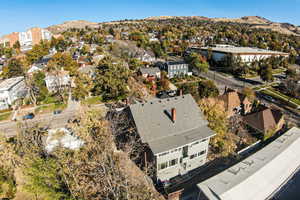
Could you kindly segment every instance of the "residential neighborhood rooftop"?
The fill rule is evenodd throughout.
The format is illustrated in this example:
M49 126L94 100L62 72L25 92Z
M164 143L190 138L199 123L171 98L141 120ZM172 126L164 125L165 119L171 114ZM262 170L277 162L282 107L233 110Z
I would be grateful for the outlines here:
M140 68L141 73L144 74L155 74L160 72L160 69L157 67L144 67Z
M295 127L294 127L275 140L264 148L235 165L215 176L197 185L209 200L224 200L241 199L245 200L260 199L267 199L271 195L293 174L300 164L300 129Z
M174 148L180 147L198 140L199 140L214 136L214 132L209 128L207 127L208 123L192 96L189 93L188 95L180 96L172 98L149 101L150 102L129 106L138 131L143 143L148 143L153 153L156 154L167 151ZM176 110L176 120L172 121L172 109Z
M283 116L281 112L280 111L268 108L263 108L261 111L250 114L244 117L244 121L256 129L263 132L272 129L274 129L282 117Z
M6 79L0 83L0 90L8 90L16 84L24 79L24 77L22 76L18 77L12 78L9 79Z

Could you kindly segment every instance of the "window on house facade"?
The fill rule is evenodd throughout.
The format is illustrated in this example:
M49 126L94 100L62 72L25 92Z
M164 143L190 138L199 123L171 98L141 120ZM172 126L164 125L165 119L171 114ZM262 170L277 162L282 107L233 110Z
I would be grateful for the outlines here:
M168 162L165 162L158 164L158 170L162 170L168 167Z
M170 161L169 162L169 166L173 166L177 164L178 163L178 159L174 159Z
M200 152L199 151L198 156L200 156L206 153L206 150L204 150Z
M191 154L190 159L196 158L194 157L197 157L197 153L192 155Z
M189 157L188 156L188 146L184 146L186 147L183 147L183 151L182 152L183 158Z

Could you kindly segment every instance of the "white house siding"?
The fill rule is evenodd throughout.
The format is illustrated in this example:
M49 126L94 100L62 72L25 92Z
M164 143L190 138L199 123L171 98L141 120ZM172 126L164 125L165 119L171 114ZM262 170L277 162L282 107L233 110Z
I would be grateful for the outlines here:
M166 181L178 175L182 175L187 173L187 172L197 168L201 166L206 163L206 159L207 155L209 139L203 139L205 140L196 141L190 144L186 145L187 147L188 145L188 156L184 158L183 157L183 152L182 154L183 148L184 146L176 149L170 150L168 154L161 156L163 153L156 155L157 171L157 179L161 180L162 181ZM168 161L168 167L164 169L159 169L160 164L164 163ZM170 166L170 161L175 160L173 159L177 159L177 164L173 166ZM197 155L193 158L191 158L192 155ZM198 154L203 153L202 156ZM186 165L186 168L184 168L184 165Z
M9 88L0 89L0 110L3 110L9 108L9 106L13 104L16 100L26 95L27 90L26 87L24 80L21 80Z
M70 86L71 82L70 77L69 75L56 75L58 76L52 75L47 75L45 79L46 84L47 88L50 92L56 91L57 89L61 87L65 87Z

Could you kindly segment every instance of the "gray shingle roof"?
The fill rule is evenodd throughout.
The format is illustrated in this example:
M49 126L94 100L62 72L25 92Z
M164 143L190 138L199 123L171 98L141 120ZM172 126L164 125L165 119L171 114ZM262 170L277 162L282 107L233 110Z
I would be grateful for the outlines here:
M143 143L148 143L153 153L155 154L170 150L205 138L212 137L214 134L212 130L207 127L208 123L201 112L193 98L190 94L187 95L165 99L154 100L143 104L137 104L129 106L139 134ZM176 108L176 120L174 124L169 115L172 108Z
M149 67L147 68L140 68L140 72L143 74L148 74L152 76L155 76L157 72L158 74L160 71L161 70L157 67Z

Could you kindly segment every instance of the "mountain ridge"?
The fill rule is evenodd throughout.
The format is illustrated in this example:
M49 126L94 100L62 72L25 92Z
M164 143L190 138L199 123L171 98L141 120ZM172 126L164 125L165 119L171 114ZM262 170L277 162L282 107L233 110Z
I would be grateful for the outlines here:
M201 16L153 16L142 19L126 20L113 21L107 22L92 22L84 20L74 20L66 21L60 24L52 25L45 28L54 34L58 34L67 30L70 28L79 28L79 29L87 27L93 28L97 28L104 24L109 24L132 23L139 23L143 21L153 21L164 20L177 19L186 20L191 19L205 21L216 22L225 22L232 23L249 24L253 28L258 28L267 29L278 32L284 34L300 36L300 26L296 25L286 22L273 22L263 17L259 16L246 16L238 18L212 18Z

